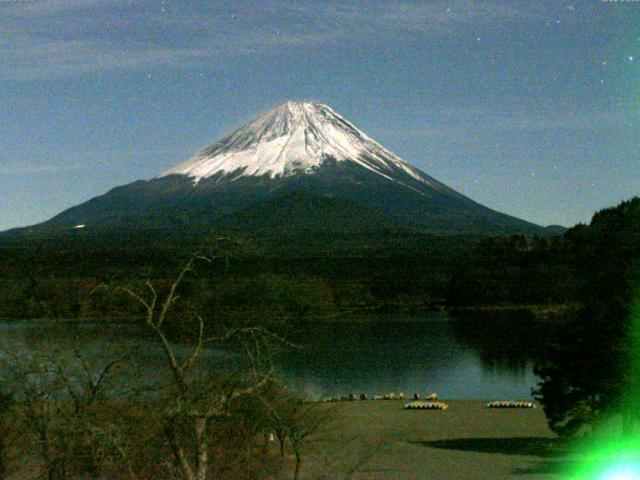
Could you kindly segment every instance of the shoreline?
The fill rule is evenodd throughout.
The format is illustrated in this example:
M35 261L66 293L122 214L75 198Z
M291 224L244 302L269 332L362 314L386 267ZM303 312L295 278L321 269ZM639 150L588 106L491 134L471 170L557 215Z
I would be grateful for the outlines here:
M359 480L390 479L437 479L441 480L476 479L512 479L526 473L526 478L539 480L561 478L563 445L549 429L542 408L530 409L488 409L481 400L442 400L450 405L446 410L404 410L402 401L383 401L330 403L311 407L326 410L333 418L333 422L305 447L308 462L304 467L302 478L310 478L326 464L330 465L332 478L346 478L346 472L354 472L348 477Z
M296 319L294 315L285 315L279 318L273 317L276 322L288 321L292 324L325 323L365 323L388 322L428 322L467 321L473 319L455 318L459 315L464 314L487 315L482 319L486 321L501 320L497 318L491 318L491 314L503 314L507 313L532 315L536 321L552 321L563 322L562 317L567 313L575 312L581 306L574 304L510 304L506 305L451 306L437 305L395 308L381 307L366 307L336 312L303 316ZM92 317L90 318L27 318L20 319L0 318L0 324L24 323L43 324L84 324L107 325L138 325L144 319L126 318L112 318ZM215 316L212 319L221 320L241 318L243 314Z

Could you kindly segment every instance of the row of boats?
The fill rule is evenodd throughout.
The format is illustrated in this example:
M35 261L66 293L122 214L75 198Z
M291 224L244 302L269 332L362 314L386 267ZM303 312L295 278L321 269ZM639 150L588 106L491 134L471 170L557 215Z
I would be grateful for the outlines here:
M445 410L449 407L446 403L437 401L439 395L433 393L422 398L418 393L413 393L413 401L404 405L404 409L437 410ZM530 401L502 400L496 400L486 404L486 408L502 409L525 408L531 409L536 408L535 403ZM369 400L369 396L365 393L361 393L358 397L354 394L337 397L327 397L322 400L324 402L352 401L360 400L361 401ZM406 395L402 392L399 393L391 392L384 395L374 395L371 400L404 400Z
M444 410L448 409L448 405L442 402L421 400L415 400L404 405L404 409ZM536 408L535 402L525 401L516 401L510 400L508 401L493 401L486 404L486 408L493 408L497 409L508 408Z
M369 395L366 393L362 393L357 396L355 394L351 394L338 397L324 397L321 402L355 401L358 400L364 401L370 399ZM374 400L404 400L405 396L404 392L396 393L392 392L382 395L374 395L371 399ZM436 401L438 397L437 393L433 393L424 397L423 400L428 401ZM421 398L420 394L414 392L413 397L414 400L420 400Z
M487 408L536 408L535 403L530 401L515 401L512 400L508 401L493 401L486 404Z

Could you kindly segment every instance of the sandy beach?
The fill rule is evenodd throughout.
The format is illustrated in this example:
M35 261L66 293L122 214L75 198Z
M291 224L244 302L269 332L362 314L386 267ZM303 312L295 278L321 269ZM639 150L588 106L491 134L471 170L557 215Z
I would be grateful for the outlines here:
M554 434L548 429L544 413L540 407L533 409L488 409L481 400L444 400L450 407L443 411L403 410L404 401L368 401L341 402L325 405L318 404L318 408L331 410L333 418L326 430L308 440L305 449L306 456L302 478L403 479L495 479L520 478L529 480L557 478L560 461L554 447Z

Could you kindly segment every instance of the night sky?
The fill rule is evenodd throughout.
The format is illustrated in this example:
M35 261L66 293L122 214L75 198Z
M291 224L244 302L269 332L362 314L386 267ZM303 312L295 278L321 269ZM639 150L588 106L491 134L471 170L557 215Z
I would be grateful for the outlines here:
M379 142L425 172L482 204L536 223L571 225L589 220L593 212L640 193L640 1L470 1L266 1L0 0L0 230L39 222L118 185L149 178L182 161L261 112L291 98L324 102Z

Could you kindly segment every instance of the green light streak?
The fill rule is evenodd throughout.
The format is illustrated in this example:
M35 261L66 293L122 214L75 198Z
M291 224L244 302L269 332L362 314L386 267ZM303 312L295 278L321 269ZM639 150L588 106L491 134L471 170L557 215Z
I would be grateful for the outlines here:
M631 363L627 379L627 385L621 400L620 418L628 414L631 430L635 427L635 431L625 437L621 436L622 431L618 428L604 429L597 434L579 444L572 456L571 466L567 468L561 478L565 479L588 480L640 480L640 434L638 430L640 415L640 295L632 307L627 338L628 358Z
M578 466L571 466L562 478L580 480L640 480L640 440L634 439L624 441L618 438L608 438L607 440L601 439L599 443L596 438L588 445L583 445L581 452L576 455Z

